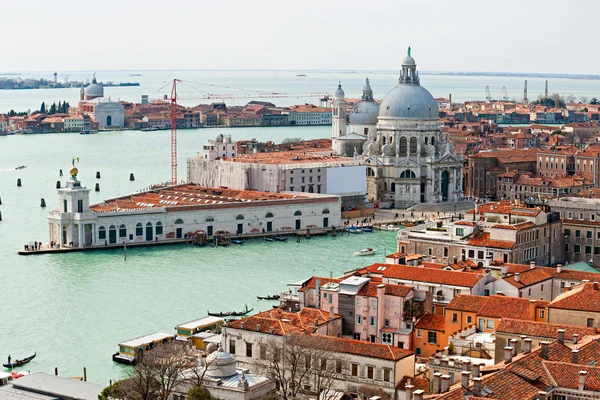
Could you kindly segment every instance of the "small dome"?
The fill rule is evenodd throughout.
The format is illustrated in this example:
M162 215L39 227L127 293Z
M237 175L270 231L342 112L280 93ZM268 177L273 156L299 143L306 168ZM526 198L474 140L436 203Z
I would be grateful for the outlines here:
M377 119L379 114L380 106L377 102L373 101L361 101L355 104L354 104L349 113L349 123L359 125L377 125Z
M88 99L91 99L99 97L103 97L103 86L99 84L98 84L94 73L94 76L92 80L92 83L86 87L84 91L85 95Z
M341 86L341 82L340 84L339 82L337 90L335 91L334 95L336 98L336 99L340 98L343 100L345 96L345 94Z
M379 117L414 119L439 119L439 112L437 104L429 91L418 85L405 84L401 83L387 94L380 106Z
M230 353L224 351L221 347L220 349L212 353L206 357L206 363L207 367L206 374L211 377L218 378L233 376L237 373L236 368L236 360L234 356Z
M409 55L405 57L402 62L402 65L411 66L416 66L416 63L413 57Z
M209 343L206 348L206 351L210 354L214 352L218 349L218 347L216 343Z
M382 152L384 156L393 156L395 152L394 151L394 146L391 144L387 144L382 146Z

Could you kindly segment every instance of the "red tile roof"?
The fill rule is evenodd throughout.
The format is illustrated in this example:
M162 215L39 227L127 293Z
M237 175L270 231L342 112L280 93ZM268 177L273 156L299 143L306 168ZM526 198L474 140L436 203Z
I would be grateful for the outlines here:
M509 297L496 295L490 296L480 296L459 294L448 304L447 309L461 311L472 312L482 316L497 318L511 318L523 320L535 320L535 316L530 307L530 299ZM547 306L548 302L544 301L536 301L535 308L543 308Z
M299 313L288 312L280 308L270 310L234 321L228 322L227 326L231 328L247 330L271 334L281 336L286 335L292 332L307 332L311 333L315 331L317 326L325 323L331 321L330 314L318 309L304 307ZM342 318L338 315L334 314L334 319Z
M386 264L376 263L366 268L371 273L382 274L384 278L401 280L434 283L465 287L474 287L483 277L483 273L482 275L452 271L442 270L420 267L408 266L397 264ZM385 269L378 270L380 267Z
M528 221L510 225L508 224L497 224L492 226L492 228L500 229L517 230L521 230L531 228L536 226L533 222Z
M549 304L549 308L583 311L600 313L600 288L597 284L595 289L593 283L585 283L585 284L559 295Z
M445 316L443 315L426 314L419 320L415 326L415 328L420 329L427 330L431 330L443 332L445 331Z
M341 282L342 279L313 276L297 291L301 292L304 292L310 289L316 289L316 282L318 278L320 281L320 286L322 286L330 282L337 283Z
M470 239L467 244L471 246L484 247L504 249L510 249L514 247L515 243L514 241L494 240L490 239L490 232L481 232Z
M500 324L495 330L496 334L524 335L541 339L552 340L557 338L557 332L560 328L565 330L565 339L571 341L573 340L573 334L578 334L580 339L589 335L594 335L598 332L596 328L589 328L576 326L557 324L551 324L543 322L527 321L510 318L503 318Z
M579 389L580 371L586 371L585 385L583 389L590 391L600 391L600 367L560 362L555 362L545 361L542 363L548 377L552 383L553 386L561 388Z
M517 281L517 276L513 275L503 278L504 281L517 288L522 288L526 287L548 280L552 280L552 272L539 268L535 268L533 269L529 269L519 273L519 281Z

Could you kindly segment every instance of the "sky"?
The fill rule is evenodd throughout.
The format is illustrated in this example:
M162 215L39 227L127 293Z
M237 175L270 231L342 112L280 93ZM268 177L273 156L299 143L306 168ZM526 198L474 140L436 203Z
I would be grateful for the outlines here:
M505 0L501 2L462 0L361 0L245 1L231 0L108 0L96 1L0 0L0 37L4 38L0 66L0 72L100 70L199 69L374 70L398 70L409 45L421 71L513 72L588 74L599 74L600 54L597 50L597 17L600 13L600 0Z

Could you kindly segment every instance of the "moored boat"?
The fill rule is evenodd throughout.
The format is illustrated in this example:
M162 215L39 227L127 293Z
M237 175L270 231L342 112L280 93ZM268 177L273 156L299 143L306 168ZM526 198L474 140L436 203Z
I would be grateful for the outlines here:
M363 233L362 232L361 228L354 226L352 226L347 228L344 230L350 233L357 234Z
M80 134L84 135L93 134L98 134L98 130L97 130L84 129L80 131Z
M257 295L257 299L262 300L279 300L280 296L281 295L275 295L261 296Z
M372 248L367 248L353 253L354 256L365 256L374 255L376 252L376 250Z
M234 239L230 241L234 244L240 245L245 243L245 240L238 239Z
M32 355L23 359L13 361L13 362L4 363L3 366L6 368L13 368L27 364L35 358L37 354L37 352Z
M286 237L276 236L272 236L272 239L276 241L279 241L284 242L288 240L288 238Z
M266 237L264 238L263 239L263 240L269 242L273 242L275 239L272 237Z
M370 233L374 231L372 227L363 227L362 230L363 232L367 232Z
M230 317L243 316L253 311L253 307L249 309L247 305L246 305L244 310L243 310L239 312L234 311L224 312L213 312L207 311L208 316L221 317Z

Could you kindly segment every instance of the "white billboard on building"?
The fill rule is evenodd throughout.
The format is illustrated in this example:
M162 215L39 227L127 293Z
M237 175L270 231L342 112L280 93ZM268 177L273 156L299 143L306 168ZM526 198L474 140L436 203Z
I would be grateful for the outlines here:
M366 166L360 166L330 167L326 169L326 194L349 195L355 195L366 194L367 190L366 185Z

